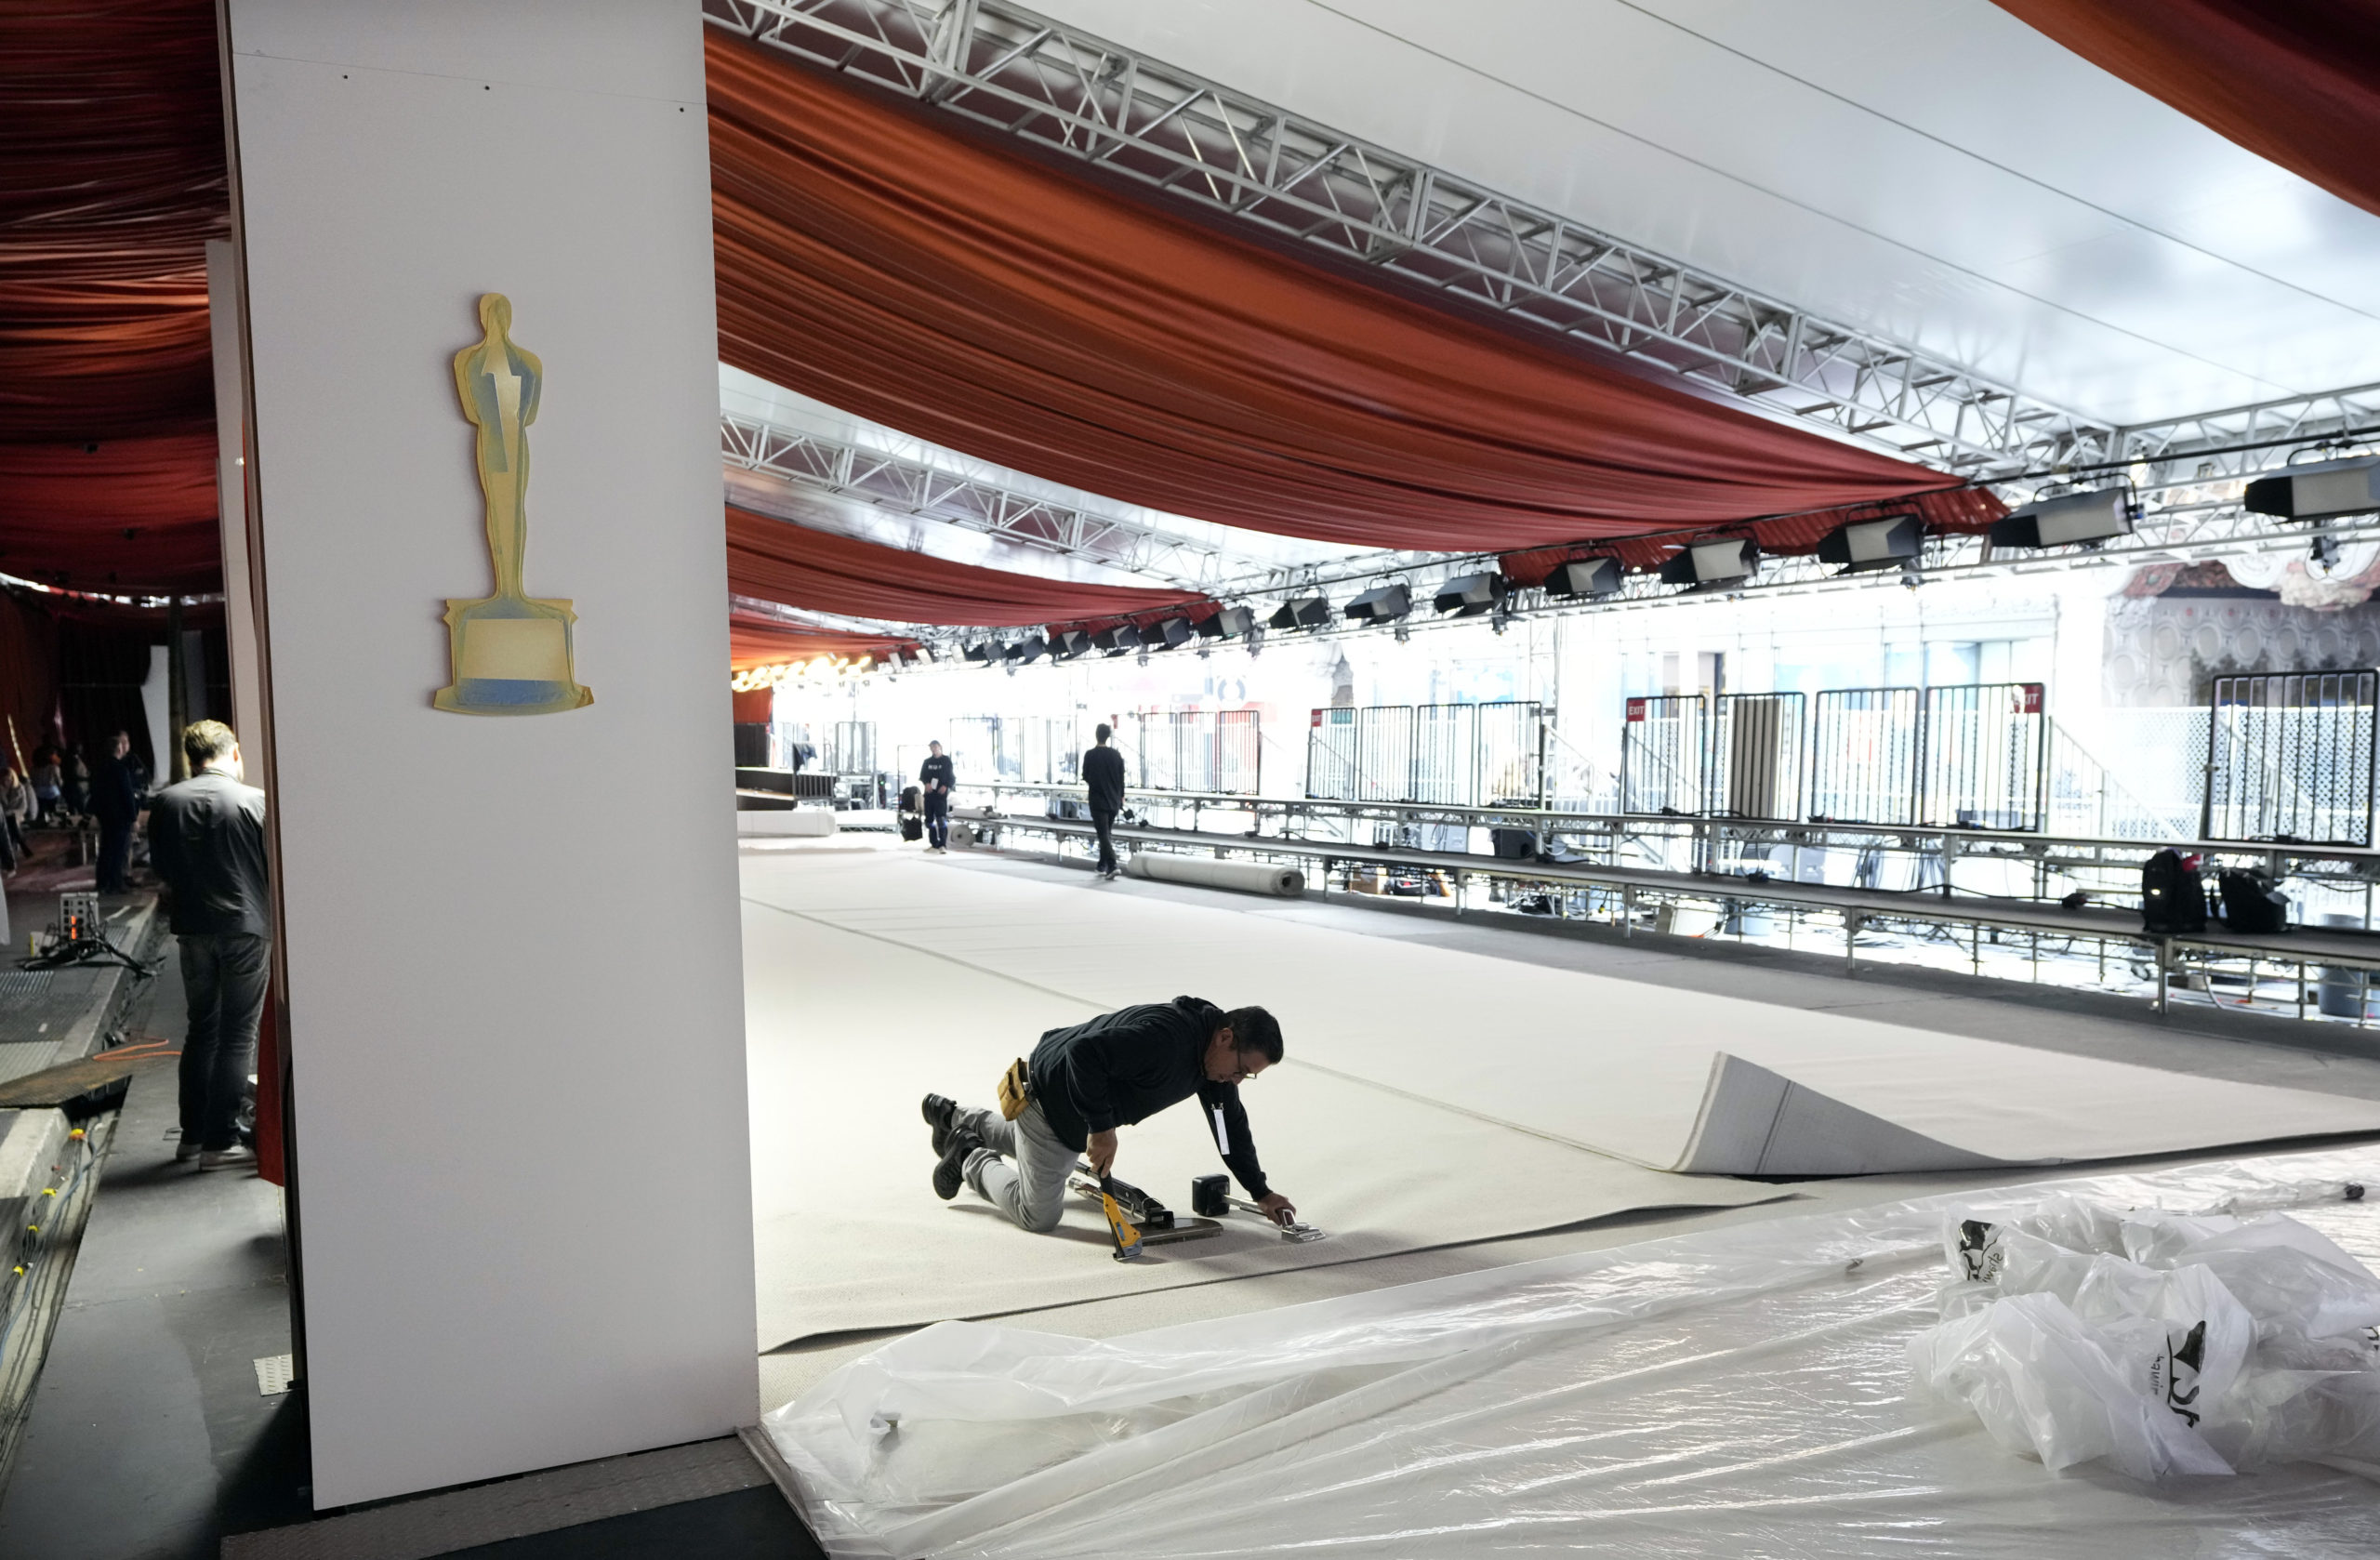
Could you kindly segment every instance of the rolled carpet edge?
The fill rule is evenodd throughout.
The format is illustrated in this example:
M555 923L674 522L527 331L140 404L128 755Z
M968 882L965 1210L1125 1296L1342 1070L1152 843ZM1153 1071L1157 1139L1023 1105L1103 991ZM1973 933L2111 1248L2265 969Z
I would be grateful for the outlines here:
M1303 873L1295 866L1179 854L1162 851L1144 851L1134 854L1125 867L1127 874L1137 878L1280 897L1301 897L1304 885Z

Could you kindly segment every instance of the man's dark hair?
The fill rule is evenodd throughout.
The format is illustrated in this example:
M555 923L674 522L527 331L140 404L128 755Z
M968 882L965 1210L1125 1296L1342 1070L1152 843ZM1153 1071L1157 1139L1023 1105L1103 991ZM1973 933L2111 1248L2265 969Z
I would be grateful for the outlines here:
M192 772L202 770L218 758L228 754L235 745L236 740L231 729L220 721L205 720L186 725L182 734L183 751Z
M1112 729L1109 724L1103 722L1096 725L1094 734L1096 742L1104 743L1112 737Z
M1239 1052L1262 1055L1269 1064L1279 1064L1285 1053L1279 1024L1267 1010L1258 1005L1233 1010L1225 1015L1225 1023L1233 1030L1235 1049Z

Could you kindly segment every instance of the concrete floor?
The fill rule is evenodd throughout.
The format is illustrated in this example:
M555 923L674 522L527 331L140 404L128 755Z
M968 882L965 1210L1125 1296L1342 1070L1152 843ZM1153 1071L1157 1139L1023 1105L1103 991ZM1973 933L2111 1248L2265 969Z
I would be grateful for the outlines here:
M260 1396L253 1360L290 1351L280 1190L249 1173L174 1164L178 1098L175 1068L164 1064L138 1073L129 1090L33 1407L25 1441L0 1508L0 1555L75 1555L86 1560L162 1560L214 1556L220 1535L304 1515L302 1399ZM136 1032L156 1025L178 1036L183 996L175 961L170 958L128 1015Z
M1905 1025L2217 1078L2380 1099L2380 1059L2320 1048L2360 1043L2353 1032L2257 1014L2179 1009L2161 1022L2145 1003L2046 986L2026 986L1907 967L1870 966L1846 978L1838 958L1673 938L1620 939L1615 932L1551 936L1501 915L1452 920L1342 902L1283 902L1131 879L1130 892L1617 978L1816 1011L1842 1011ZM1858 1207L1977 1185L2003 1185L2077 1174L2076 1167L2048 1167L2028 1172L1995 1170L1804 1182L1782 1187L1793 1200L1747 1209L1642 1212L1550 1232L1009 1315L1004 1325L1081 1337L1112 1336L1708 1228L1835 1208ZM785 1404L827 1372L906 1329L806 1338L760 1359L763 1410ZM1086 872L1043 860L955 853L947 860L970 868L1091 887ZM2143 1167L2239 1157L2240 1149L2133 1161ZM1448 1167L1415 1165L1414 1174L1448 1174Z

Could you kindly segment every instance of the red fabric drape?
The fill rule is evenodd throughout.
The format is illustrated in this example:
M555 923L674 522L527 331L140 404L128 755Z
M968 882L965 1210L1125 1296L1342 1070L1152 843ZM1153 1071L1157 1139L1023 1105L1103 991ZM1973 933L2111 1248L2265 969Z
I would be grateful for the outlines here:
M747 614L730 614L731 669L740 671L753 667L808 661L822 655L832 657L869 655L880 659L896 651L915 651L916 641L890 636L841 634L799 628Z
M73 588L165 592L218 588L212 392L204 242L230 231L214 7L210 0L18 0L0 23L0 571Z
M1164 206L1124 185L1053 165L939 114L714 33L707 43L721 357L761 377L958 450L1123 500L1256 529L1361 545L1462 549L1562 542L1884 498L1947 485L1940 474L1776 424L1382 286Z
M99 447L0 443L0 572L67 588L115 593L205 592L220 588L220 543L215 480L216 439L208 433L99 443Z
M1079 584L956 562L807 528L730 506L727 509L729 588L734 593L805 610L903 622L973 627L1025 626L1079 617L1115 615L1201 600L1193 592Z
M56 628L54 618L40 606L20 598L15 591L0 591L0 766L29 772L35 751L58 737L55 725L58 698Z
M2380 214L2380 5L2372 0L1996 0L2002 8L2084 59L2246 148L2374 214Z

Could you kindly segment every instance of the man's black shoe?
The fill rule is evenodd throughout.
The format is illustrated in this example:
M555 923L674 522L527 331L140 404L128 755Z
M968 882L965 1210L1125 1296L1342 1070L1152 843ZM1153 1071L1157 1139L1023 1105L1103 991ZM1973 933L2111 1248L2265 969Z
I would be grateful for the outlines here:
M956 1126L956 1119L959 1107L953 1099L931 1092L923 1098L921 1111L932 1130L932 1150L938 1158L946 1151Z
M936 1196L944 1201L954 1199L963 1183L966 1164L972 1154L985 1146L981 1138L972 1128L959 1128L952 1133L946 1147L932 1171L932 1186Z

